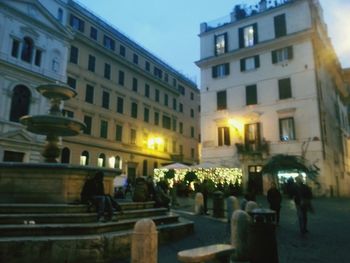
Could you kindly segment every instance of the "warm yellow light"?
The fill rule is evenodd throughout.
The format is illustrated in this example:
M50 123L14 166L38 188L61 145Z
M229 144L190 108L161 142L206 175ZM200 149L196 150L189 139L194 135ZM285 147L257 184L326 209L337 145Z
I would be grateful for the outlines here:
M242 123L235 119L229 119L228 122L229 125L232 126L240 131L244 130L243 129L243 125L244 127L243 123Z
M160 137L151 137L153 138L149 138L147 142L147 147L151 149L157 149L159 146L164 144L164 139Z

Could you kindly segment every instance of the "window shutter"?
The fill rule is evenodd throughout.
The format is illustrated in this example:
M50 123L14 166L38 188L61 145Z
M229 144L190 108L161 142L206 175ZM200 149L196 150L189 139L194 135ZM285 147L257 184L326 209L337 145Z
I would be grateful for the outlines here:
M271 55L272 53L272 63L275 64L277 63L277 51L275 50L273 51L272 51Z
M243 28L239 28L239 48L244 48L244 39Z
M223 128L224 132L224 144L228 146L232 143L230 143L230 139L229 128L227 127L225 127Z
M241 59L240 62L240 68L241 72L245 71L246 70L245 65L245 59Z
M254 56L255 64L255 68L259 68L260 66L260 59L259 55L255 55L257 56Z
M216 78L217 76L217 66L213 66L212 69L212 78Z
M254 45L258 43L258 32L257 23L255 23L253 24L253 28L254 34L253 32L254 36Z
M287 46L288 58L289 59L293 59L293 46L289 46L288 48Z
M220 126L218 129L218 145L221 146L223 145L223 141L222 138L223 140L222 135L222 129Z
M244 127L244 138L245 136L244 140L245 142L245 146L246 148L249 143L249 139L248 141L249 137L249 124L245 124Z
M227 63L225 65L225 75L229 75L230 73L230 65L231 64Z
M274 18L274 24L275 36L276 38L281 37L286 35L286 25L285 14L281 14L283 15L279 15L275 17Z
M227 34L226 32L224 36L225 46L224 45L225 54L228 50L228 43L227 38Z
M279 82L279 97L280 99L284 99L291 98L292 97L291 88L291 83L290 78L285 78L287 79L280 79Z
M217 37L218 36L214 35L214 53L215 57L217 54L217 49L216 45L217 41Z
M257 89L256 85L248 85L250 86L246 86L246 105L252 105L257 104Z
M255 144L256 142L257 148L259 148L261 144L261 140L260 137L261 139L260 130L260 123L256 123L257 130Z

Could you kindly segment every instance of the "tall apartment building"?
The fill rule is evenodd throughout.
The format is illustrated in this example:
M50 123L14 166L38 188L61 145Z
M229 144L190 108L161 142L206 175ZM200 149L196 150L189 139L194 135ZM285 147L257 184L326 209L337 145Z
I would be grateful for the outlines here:
M6 5L31 5L34 9L46 7L39 11L51 15L62 30L66 31L69 37L65 44L66 51L63 55L66 70L64 82L77 91L77 97L65 102L63 111L66 116L75 118L84 122L88 128L80 136L63 138L62 147L61 162L115 168L121 168L124 173L131 177L152 174L153 168L175 161L190 163L198 162L199 112L199 91L194 83L99 17L75 1L42 0L38 1L5 1ZM11 53L11 45L3 49L9 58ZM9 122L9 113L0 117ZM7 89L12 93L12 86ZM7 38L12 37L9 31ZM48 56L43 51L43 57ZM47 69L42 65L41 70Z
M318 0L298 0L268 1L261 0L257 5L247 8L237 5L226 20L220 20L220 24L202 23L200 33L200 59L197 63L201 70L201 104L206 105L201 111L202 161L213 162L220 166L239 167L243 169L245 187L252 187L262 192L263 182L261 168L270 158L278 154L296 155L304 157L307 165L319 170L318 181L320 185L314 188L315 194L336 195L350 195L350 180L348 146L349 124L346 102L349 95L349 87L345 82L344 75L327 33L327 28L323 19L322 9Z

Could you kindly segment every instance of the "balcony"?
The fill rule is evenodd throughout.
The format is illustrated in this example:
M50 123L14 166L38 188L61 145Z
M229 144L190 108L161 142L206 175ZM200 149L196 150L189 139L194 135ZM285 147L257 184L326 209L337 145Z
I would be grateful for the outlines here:
M262 158L269 155L270 153L270 143L264 139L260 140L262 141L251 142L241 143L237 143L235 144L237 152L238 155L242 158Z

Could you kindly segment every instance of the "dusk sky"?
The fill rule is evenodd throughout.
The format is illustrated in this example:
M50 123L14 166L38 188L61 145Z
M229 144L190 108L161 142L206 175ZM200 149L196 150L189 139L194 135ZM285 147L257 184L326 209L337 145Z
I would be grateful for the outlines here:
M199 68L193 63L199 59L199 31L200 23L213 21L224 17L228 15L236 4L256 4L259 0L177 0L97 0L77 0L81 4L139 44L171 66L193 80L199 85ZM350 0L320 0L331 39L341 63L342 67L350 67L350 28L349 24L350 4Z

